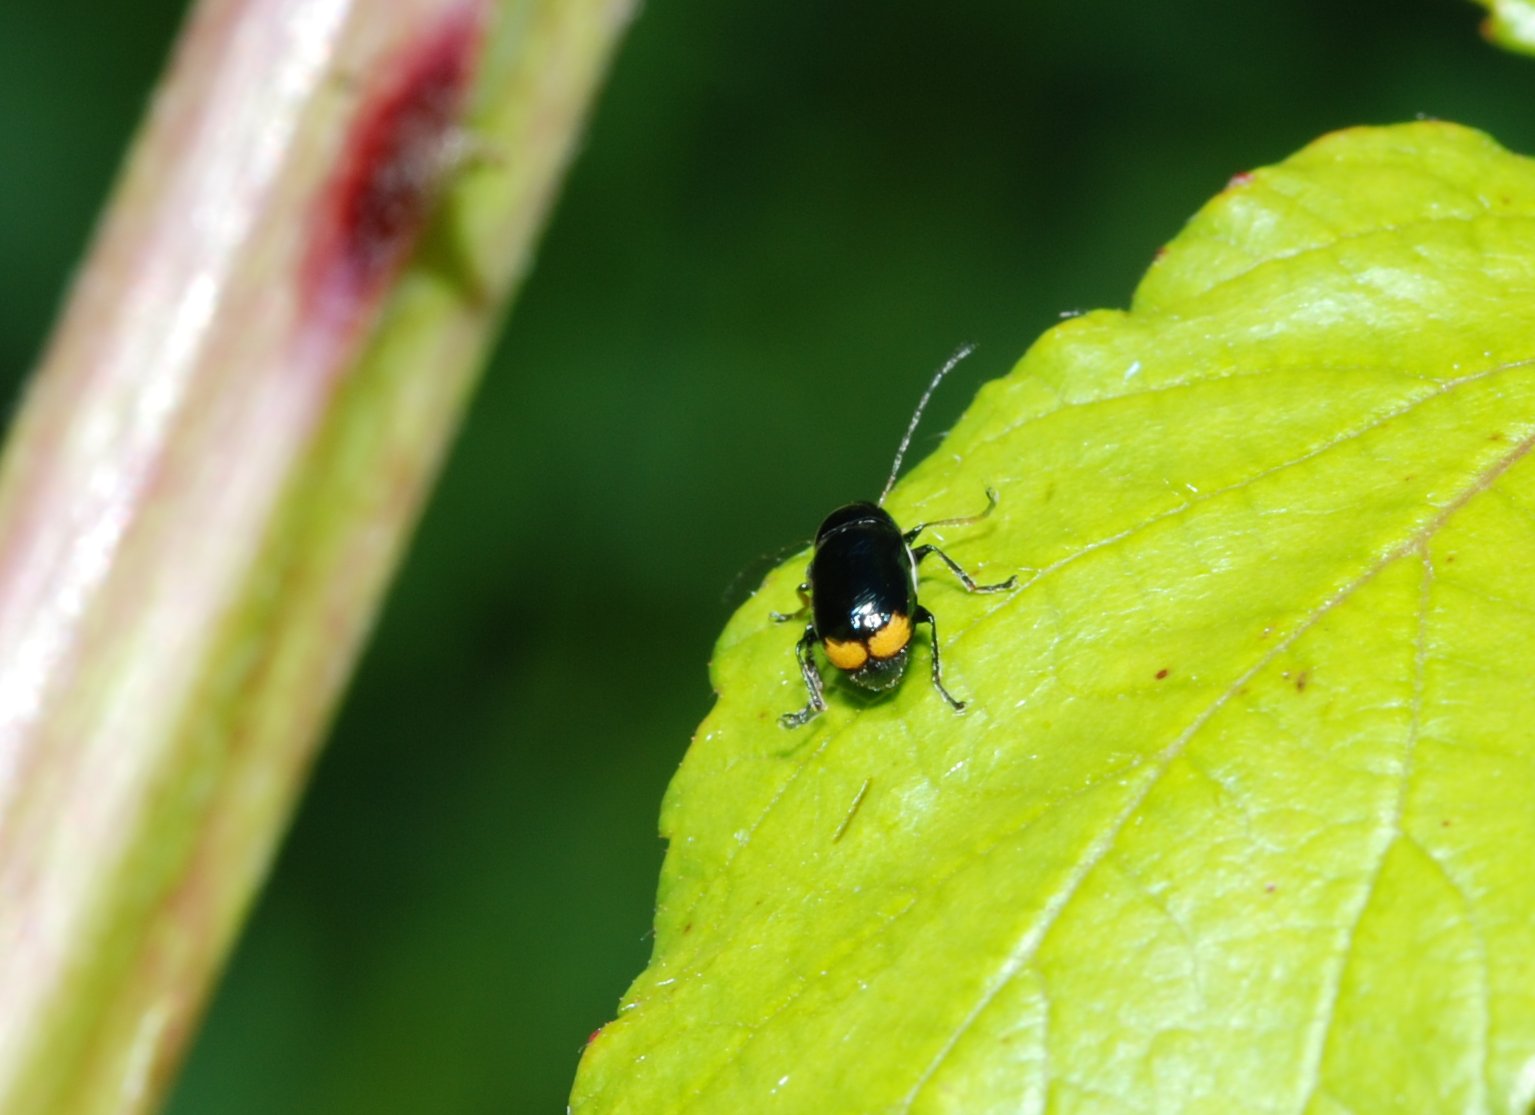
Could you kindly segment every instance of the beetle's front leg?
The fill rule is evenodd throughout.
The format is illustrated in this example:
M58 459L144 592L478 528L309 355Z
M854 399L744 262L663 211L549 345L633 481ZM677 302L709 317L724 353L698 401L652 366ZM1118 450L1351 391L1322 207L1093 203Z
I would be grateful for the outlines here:
M987 519L999 502L999 497L994 488L988 487L985 490L988 502L985 510L972 515L919 523L915 526L902 535L909 546L922 532L932 527L971 524Z

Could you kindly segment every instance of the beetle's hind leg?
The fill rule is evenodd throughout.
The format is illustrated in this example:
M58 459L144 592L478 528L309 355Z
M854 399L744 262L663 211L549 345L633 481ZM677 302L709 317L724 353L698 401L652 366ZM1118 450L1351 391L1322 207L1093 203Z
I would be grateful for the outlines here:
M825 710L824 685L813 655L813 649L818 637L813 624L807 624L805 631L796 646L795 651L810 698L803 709L781 715L780 722L782 727L790 729L802 726Z
M963 711L967 703L957 699L947 690L942 681L941 656L935 617L926 607L918 605L913 614L913 624L927 623L929 627L932 656L932 682L934 686L955 711Z

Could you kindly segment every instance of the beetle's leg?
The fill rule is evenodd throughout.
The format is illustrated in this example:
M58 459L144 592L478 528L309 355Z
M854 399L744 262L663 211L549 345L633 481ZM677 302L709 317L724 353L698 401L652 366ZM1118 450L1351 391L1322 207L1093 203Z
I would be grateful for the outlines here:
M802 726L825 710L823 682L813 655L813 648L818 639L814 626L808 624L796 647L796 654L809 695L809 700L804 708L796 712L786 713L780 717L781 726L792 729Z
M999 498L994 488L986 487L988 503L984 510L974 515L952 518L920 523L904 533L904 539L909 544L913 541L926 529L937 526L966 525L981 521L988 517L998 504Z
M926 555L933 554L940 558L960 580L968 591L975 593L992 593L1010 590L1017 586L1017 574L1000 583L985 585L978 584L966 571L941 550L932 545L923 545L912 551L914 561L919 563Z
M914 610L913 623L927 623L930 629L932 653L932 683L948 703L957 711L962 711L966 706L966 702L956 699L943 685L941 671L941 658L935 618L929 610L920 605Z
M811 603L809 592L810 587L808 583L802 583L796 587L802 602L800 608L791 613L782 613L775 611L770 612L771 618L776 622L783 622L801 617L809 610Z

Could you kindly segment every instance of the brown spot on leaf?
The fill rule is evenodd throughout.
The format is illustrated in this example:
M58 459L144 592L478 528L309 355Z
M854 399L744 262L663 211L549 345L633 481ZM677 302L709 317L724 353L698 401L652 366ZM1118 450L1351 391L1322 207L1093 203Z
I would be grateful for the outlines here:
M1159 680L1165 679L1169 674L1169 669L1164 667L1156 673L1155 677Z

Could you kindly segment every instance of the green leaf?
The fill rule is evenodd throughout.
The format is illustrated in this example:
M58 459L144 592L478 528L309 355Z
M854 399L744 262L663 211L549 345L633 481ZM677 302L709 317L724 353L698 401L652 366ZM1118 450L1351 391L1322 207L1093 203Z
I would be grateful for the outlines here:
M1528 54L1535 54L1535 3L1530 0L1477 0L1491 12L1484 29L1489 39L1508 50Z
M668 793L654 959L585 1056L574 1097L576 1112L1431 1112L1524 1111L1535 1097L1535 571L1535 166L1463 127L1425 123L1331 134L1280 165L1235 179L1158 258L1127 312L1092 312L1049 331L1006 379L989 384L937 453L902 482L888 505L900 523L978 510L991 484L1002 502L986 523L932 533L978 579L1024 578L1012 595L968 596L942 568L924 568L922 599L939 617L949 687L974 703L957 716L927 684L925 634L901 690L876 701L834 684L825 716L796 732L776 723L805 697L791 651L798 632L767 614L794 606L803 557L775 572L725 629L712 666L718 699Z

